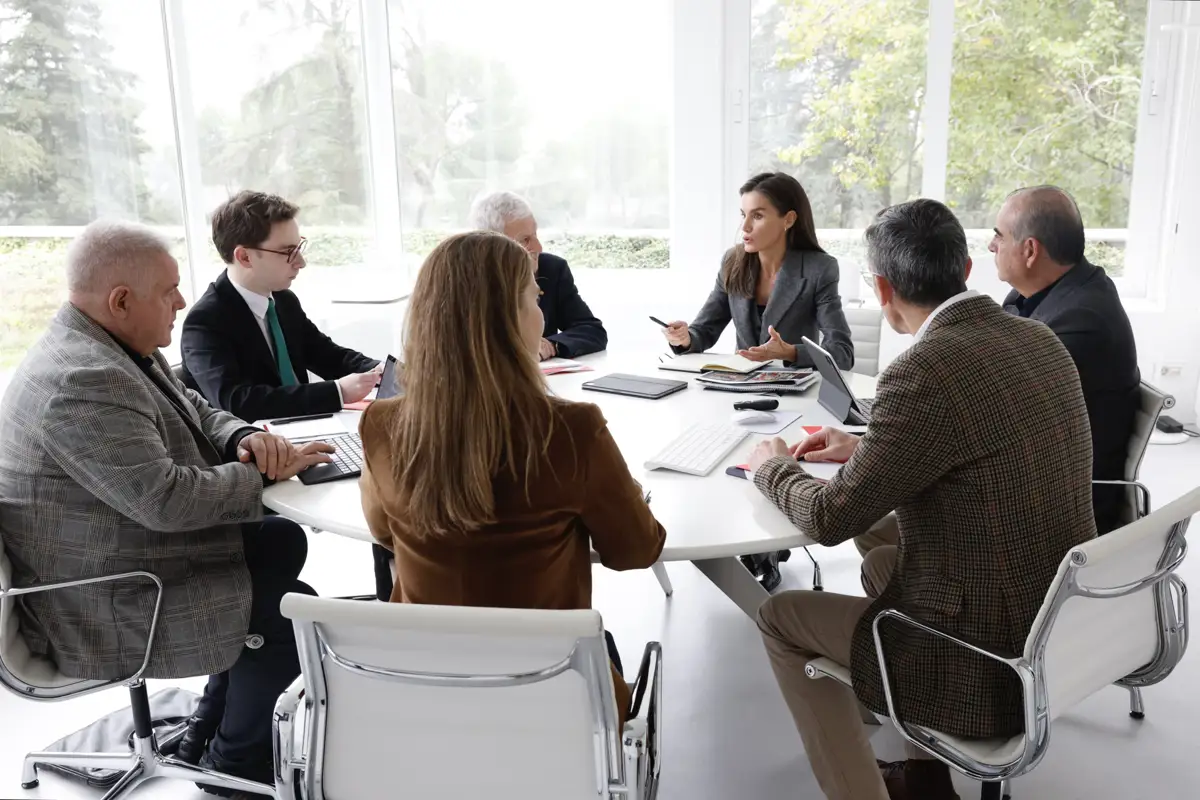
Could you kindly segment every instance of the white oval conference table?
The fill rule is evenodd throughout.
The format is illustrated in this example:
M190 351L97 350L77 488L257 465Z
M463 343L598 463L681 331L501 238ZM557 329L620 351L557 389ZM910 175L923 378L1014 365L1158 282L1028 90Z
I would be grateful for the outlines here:
M651 493L651 506L668 535L659 561L690 561L752 618L768 595L755 578L738 562L737 556L801 547L813 543L747 481L724 474L727 466L745 463L754 445L768 436L752 433L705 477L663 470L648 470L643 465L678 435L697 423L732 423L733 403L761 395L704 390L691 373L658 370L657 354L627 356L601 353L575 359L591 367L592 371L547 376L552 393L566 399L599 405L634 477ZM368 542L374 542L362 512L358 479L348 479L308 486L294 478L266 489L263 504L281 515L320 530ZM583 390L583 382L615 372L689 381L688 389L654 400ZM817 403L817 384L802 394L779 396L779 411L799 412L802 416L777 435L792 443L804 436L802 426L840 424ZM875 379L851 373L847 378L857 397L873 397ZM341 421L348 431L357 431L358 412L343 412ZM655 567L665 590L671 591L663 569Z

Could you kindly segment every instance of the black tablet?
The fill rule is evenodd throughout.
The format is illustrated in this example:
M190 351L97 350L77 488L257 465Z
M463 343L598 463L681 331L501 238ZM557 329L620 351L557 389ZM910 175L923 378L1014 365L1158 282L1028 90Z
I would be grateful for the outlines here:
M687 382L683 381L617 373L582 383L582 389L652 399L658 399L687 388Z

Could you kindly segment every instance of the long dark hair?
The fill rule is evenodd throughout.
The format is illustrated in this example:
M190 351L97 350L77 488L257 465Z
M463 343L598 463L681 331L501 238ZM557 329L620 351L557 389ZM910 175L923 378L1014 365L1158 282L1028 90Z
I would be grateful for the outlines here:
M739 196L754 191L766 197L781 216L793 210L797 216L796 222L786 233L787 250L811 251L824 253L817 240L811 205L806 193L798 181L787 173L776 172L756 174L740 187ZM746 253L742 243L727 252L722 265L723 282L727 293L745 297L754 297L761 266L758 253Z

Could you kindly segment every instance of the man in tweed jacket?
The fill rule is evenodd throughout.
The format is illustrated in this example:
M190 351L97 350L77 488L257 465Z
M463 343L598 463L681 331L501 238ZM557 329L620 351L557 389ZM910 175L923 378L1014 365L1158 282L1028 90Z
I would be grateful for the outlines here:
M816 542L831 546L861 534L894 509L900 533L899 546L874 548L864 563L864 585L874 599L802 591L773 596L760 610L759 623L774 671L825 795L836 800L955 799L947 766L910 746L907 762L878 769L856 708L855 696L874 711L887 713L871 626L879 610L897 608L992 649L1018 654L1062 557L1073 546L1096 535L1091 502L1091 444L1086 408L1071 357L1052 331L1037 323L1008 315L991 299L965 290L970 264L964 232L948 208L932 200L917 200L882 211L866 233L870 275L888 321L898 332L915 334L915 343L880 376L870 424L862 439L825 429L790 450L778 439L761 444L751 457L755 485ZM1007 737L1022 730L1020 686L1010 669L949 643L892 623L882 630L898 713L904 721L965 737ZM804 677L805 663L821 655L850 666L854 689ZM828 484L810 478L796 458L848 462Z
M290 626L278 614L279 595L286 591L312 591L296 580L304 558L304 533L289 520L261 524L264 481L287 478L323 457L313 446L302 451L211 406L176 380L158 348L169 344L175 315L183 306L177 266L164 240L141 226L103 222L90 225L75 241L68 256L69 298L13 376L0 413L0 534L11 561L15 586L24 587L144 569L163 581L161 614L153 642L148 633L158 590L147 580L108 582L23 596L18 604L20 631L35 653L52 658L65 675L88 679L119 679L135 675L151 647L145 678L171 678L228 672L228 694L240 697L238 713L225 716L222 738L213 742L211 765L244 777L271 780L270 720L275 698L299 672Z

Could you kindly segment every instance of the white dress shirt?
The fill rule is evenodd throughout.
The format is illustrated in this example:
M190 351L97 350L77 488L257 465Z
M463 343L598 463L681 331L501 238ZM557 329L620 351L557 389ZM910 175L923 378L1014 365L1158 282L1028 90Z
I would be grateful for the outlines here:
M230 282L246 303L255 318L273 356L277 358L274 343L266 317L269 307L271 296L264 296L241 286L231 278ZM339 401L344 404L344 398L340 382L334 381L339 397Z
M259 294L243 287L231 278L230 282L246 303L254 316L273 356L275 355L275 347L266 317L271 297Z
M963 300L978 296L979 292L975 290L966 290L947 299L934 309L922 324L914 336L914 342L919 341L935 317L941 312L953 305Z

